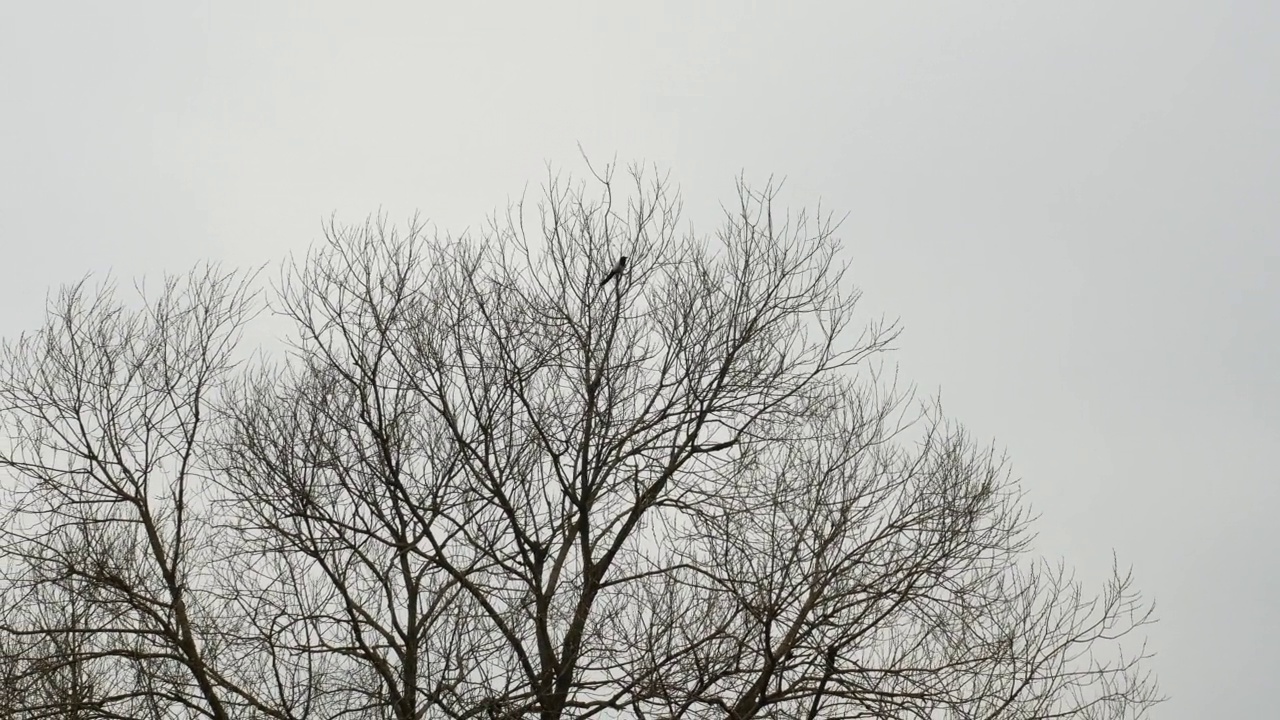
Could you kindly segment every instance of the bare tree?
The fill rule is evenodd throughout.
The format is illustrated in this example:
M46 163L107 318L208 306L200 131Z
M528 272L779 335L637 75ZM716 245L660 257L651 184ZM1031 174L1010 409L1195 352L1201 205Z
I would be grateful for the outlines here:
M16 449L2 460L27 480L8 516L9 593L77 577L58 591L91 609L87 637L112 662L133 662L131 701L207 717L355 718L1137 718L1158 700L1133 634L1151 613L1122 572L1093 597L1064 571L1028 555L1029 517L1003 462L881 372L896 326L858 320L829 217L775 214L773 187L741 193L714 239L681 231L679 198L662 178L636 171L625 184L606 172L589 185L551 181L537 209L519 204L475 238L430 237L415 223L403 234L381 223L327 228L325 244L283 270L273 305L295 328L288 355L229 376L228 345L248 306L243 287L220 284L218 332L196 333L209 350L162 355L180 380L161 384L169 426L122 400L74 404L116 381L85 360L65 364L70 393L40 380L48 341L17 343L5 357L4 408ZM16 617L5 624L19 654L27 637L70 637L72 625ZM74 349L131 347L126 326L94 319L94 341L60 340ZM126 715L120 679L96 682L90 706L101 717ZM101 674L115 668L88 651L74 651ZM72 459L56 465L35 450L45 445ZM61 315L82 319L94 314L71 302ZM189 421L193 402L211 427ZM182 390L198 375L203 392Z
M132 308L117 299L111 285L92 291L83 282L62 292L49 306L49 321L41 331L5 345L0 362L0 419L7 436L0 463L9 473L3 530L5 601L0 628L14 640L29 691L12 712L25 717L173 717L173 713L229 719L237 688L214 667L218 610L208 605L206 564L215 553L208 520L207 477L200 462L212 403L230 369L234 342L251 306L245 279L210 268L166 281L158 295Z

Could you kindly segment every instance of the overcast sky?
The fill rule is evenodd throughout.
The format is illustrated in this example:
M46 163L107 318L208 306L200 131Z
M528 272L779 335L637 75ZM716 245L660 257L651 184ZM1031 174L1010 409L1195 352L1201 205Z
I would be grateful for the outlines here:
M461 231L544 179L547 163L580 173L579 142L593 159L658 163L682 186L689 216L707 229L740 171L750 180L786 176L785 201L850 213L840 232L868 310L901 318L905 330L896 359L925 394L940 391L949 414L1007 451L1041 519L1039 549L1096 576L1117 556L1159 606L1152 665L1172 699L1156 715L1174 720L1272 717L1280 659L1280 530L1276 529L1280 390L1280 2L963 2L691 3L13 2L0 3L0 335L38 326L47 290L93 270L127 278L184 270L199 259L246 265L278 260L316 240L323 217L357 221L381 208L397 221L418 209L442 229Z

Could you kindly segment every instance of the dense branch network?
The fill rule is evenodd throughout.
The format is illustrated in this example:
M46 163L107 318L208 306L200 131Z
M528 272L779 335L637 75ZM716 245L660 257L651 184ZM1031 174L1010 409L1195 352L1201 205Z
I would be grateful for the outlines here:
M592 186L550 182L538 207L516 205L476 239L428 236L421 227L330 226L320 247L284 268L269 303L292 327L286 355L235 364L236 339L258 305L247 278L213 270L191 274L135 308L81 284L60 296L43 331L6 344L0 370L0 416L7 438L0 627L0 718L399 718L1136 718L1158 699L1131 633L1150 619L1128 576L1118 572L1098 596L1087 595L1065 569L1028 557L1028 517L1001 460L882 374L881 356L898 333L891 323L858 324L829 217L776 214L773 189L741 192L712 239L681 231L679 198L663 179L637 171L625 183L606 172Z

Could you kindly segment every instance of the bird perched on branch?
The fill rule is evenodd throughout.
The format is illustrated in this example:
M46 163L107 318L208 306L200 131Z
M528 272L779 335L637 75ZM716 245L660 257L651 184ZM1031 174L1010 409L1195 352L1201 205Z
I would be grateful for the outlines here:
M612 280L619 278L625 269L628 257L626 256L621 256L614 268L608 273L600 283L600 287L602 287Z

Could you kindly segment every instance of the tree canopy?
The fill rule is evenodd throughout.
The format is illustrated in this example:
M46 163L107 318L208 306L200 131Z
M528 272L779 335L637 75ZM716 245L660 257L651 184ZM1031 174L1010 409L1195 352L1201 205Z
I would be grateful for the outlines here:
M638 170L577 183L551 179L537 204L517 204L478 233L457 238L382 222L327 226L324 240L260 292L256 275L204 266L131 303L109 285L68 287L51 302L43 329L5 343L0 360L0 467L5 468L0 582L0 717L23 718L626 718L1137 718L1158 700L1139 631L1152 612L1123 571L1094 592L1029 550L1031 517L1003 458L898 384L884 361L898 327L860 315L830 217L780 211L772 185L756 191L743 184L716 234L697 236L681 225L679 196L663 176ZM288 322L287 352L245 359L238 337L264 306Z

